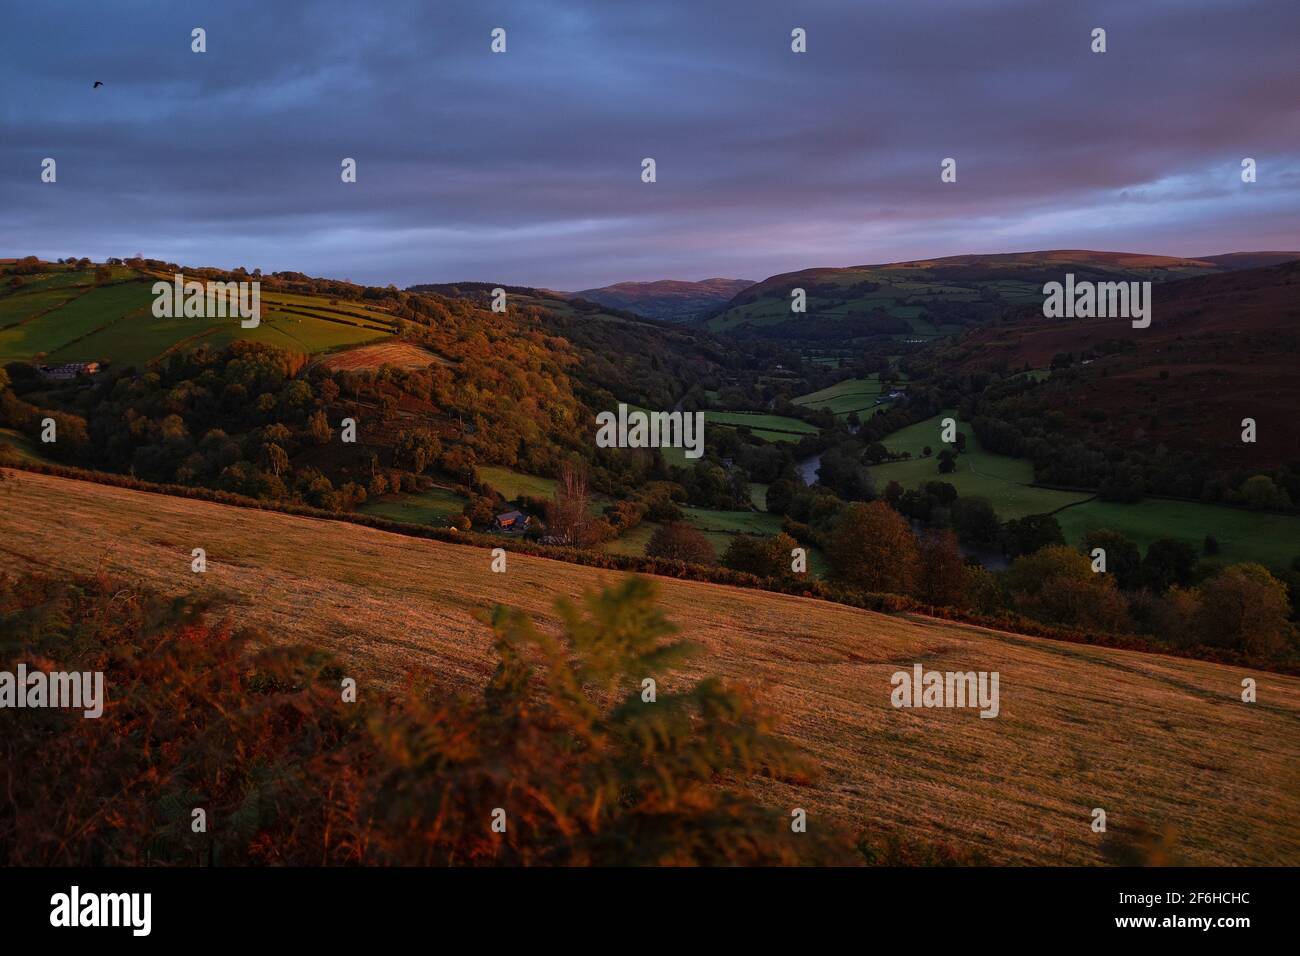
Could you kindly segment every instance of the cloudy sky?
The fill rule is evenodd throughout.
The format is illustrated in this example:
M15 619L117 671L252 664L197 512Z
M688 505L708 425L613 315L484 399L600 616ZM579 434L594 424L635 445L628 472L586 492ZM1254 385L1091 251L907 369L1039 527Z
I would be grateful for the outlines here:
M910 0L903 2L796 0L557 0L340 3L301 0L118 2L9 4L0 36L0 255L150 256L196 265L294 270L376 284L479 279L573 290L628 279L735 277L756 279L794 269L978 252L1081 248L1187 255L1300 247L1300 2L1240 0ZM1258 160L1258 183L1240 182L1241 158ZM1089 52L1093 27L1106 28L1108 53ZM44 157L57 159L57 184L39 182ZM940 183L942 158L957 159L957 183ZM192 28L206 28L208 53L190 52ZM358 161L358 183L339 180L343 157ZM642 157L656 158L658 182L641 183ZM794 27L807 29L807 54L789 50ZM489 52L494 27L507 30L507 53Z

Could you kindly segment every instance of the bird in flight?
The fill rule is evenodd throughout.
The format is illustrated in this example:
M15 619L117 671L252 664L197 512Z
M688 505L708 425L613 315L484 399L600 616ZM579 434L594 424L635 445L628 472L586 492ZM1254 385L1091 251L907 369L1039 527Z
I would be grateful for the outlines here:
M103 81L95 81L92 87L92 89L97 88L103 85Z

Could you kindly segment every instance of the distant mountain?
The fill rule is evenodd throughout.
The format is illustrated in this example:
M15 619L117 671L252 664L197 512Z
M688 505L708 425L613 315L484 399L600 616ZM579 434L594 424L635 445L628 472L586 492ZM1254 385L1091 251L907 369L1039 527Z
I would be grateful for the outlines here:
M883 339L914 343L942 337L992 320L1009 307L1042 301L1042 284L1061 280L1068 271L1081 280L1149 280L1155 282L1218 273L1235 267L1210 261L1151 255L1081 250L1051 250L1035 252L962 256L838 268L814 268L773 276L744 290L705 320L710 330L803 344L845 345ZM803 288L807 307L804 315L791 312L792 291Z
M1258 252L1244 252L1198 257L1201 261L1211 262L1227 270L1249 269L1280 264L1291 261L1300 260L1300 251L1260 251Z
M604 287L564 294L570 297L584 299L608 307L631 311L648 318L676 321L689 321L728 302L738 293L755 284L752 280L714 278L696 282L675 280L663 280L644 282L623 282Z

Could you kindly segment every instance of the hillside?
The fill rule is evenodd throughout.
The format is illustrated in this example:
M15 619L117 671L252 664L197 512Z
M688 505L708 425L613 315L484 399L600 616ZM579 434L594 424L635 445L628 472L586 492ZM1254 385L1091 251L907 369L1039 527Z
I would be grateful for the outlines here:
M984 369L1044 368L1054 361L1070 363L1032 391L1035 407L1060 412L1072 432L1120 446L1164 445L1221 464L1269 470L1300 455L1300 423L1293 412L1300 403L1300 378L1294 373L1300 358L1300 260L1282 264L1181 280L1153 288L1151 327L1137 330L1121 319L1045 319L1040 309L1023 308L997 324L975 330L940 354L938 366L947 375ZM1241 442L1241 420L1248 417L1256 419L1260 437L1254 445Z
M157 318L152 313L154 282L171 276L113 265L106 279L97 279L93 269L45 264L46 271L5 288L0 296L0 363L17 360L57 363L93 361L142 366L172 353L204 345L218 349L238 339L273 345L304 356L385 339L398 331L395 317L385 309L373 305L265 289L261 297L261 319L257 328L245 329L229 319Z
M706 321L711 330L736 332L776 340L834 343L852 339L867 341L882 338L902 343L920 343L993 320L1009 307L1042 302L1042 285L1072 271L1079 280L1149 280L1157 283L1238 268L1239 257L1291 255L1287 253L1242 253L1202 260L1140 254L1071 250L963 256L838 268L814 268L773 276L744 290ZM792 314L790 290L803 287L807 295L807 315Z
M567 293L569 297L583 299L605 306L629 311L651 318L672 321L689 321L728 302L740 292L754 284L753 280L713 278L699 281L662 280L645 282L621 282L609 286Z
M1100 863L1099 837L1088 829L1093 806L1107 809L1112 835L1141 826L1176 828L1180 850L1192 864L1300 864L1300 680L1195 661L1056 642L932 620L891 617L805 599L683 581L661 580L662 604L686 636L706 646L699 668L750 684L780 717L784 731L825 770L814 787L766 784L762 795L775 806L807 807L813 827L826 816L851 827L909 831L987 850L998 863ZM503 576L489 572L489 555L477 549L407 538L362 527L143 493L21 472L8 472L0 488L0 570L40 569L121 575L173 594L208 587L231 599L236 622L259 625L272 640L315 644L337 653L361 682L395 686L414 668L430 668L450 687L482 686L491 665L488 629L473 616L499 602L527 609L554 633L553 598L611 581L617 574L513 554ZM889 705L889 675L916 662L937 670L997 670L1001 676L1001 715L986 721L970 710L896 710ZM1259 703L1243 705L1238 696L1243 675L1259 679ZM210 570L201 578L188 570L193 547L206 548Z

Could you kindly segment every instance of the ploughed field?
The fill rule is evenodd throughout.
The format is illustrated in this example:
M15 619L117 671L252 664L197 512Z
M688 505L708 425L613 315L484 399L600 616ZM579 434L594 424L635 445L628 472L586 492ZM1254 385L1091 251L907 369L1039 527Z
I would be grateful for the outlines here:
M982 848L996 863L1100 863L1101 836L1090 831L1092 808L1104 807L1112 834L1135 827L1173 828L1182 858L1196 864L1300 864L1300 680L1215 664L1063 643L928 619L893 617L795 597L662 578L661 599L672 621L707 650L692 668L745 683L780 717L782 728L824 771L813 785L759 783L762 797L778 808L808 808L812 827L824 821ZM413 539L359 526L156 495L11 470L0 485L0 570L107 571L175 594L209 587L228 597L234 620L260 626L272 640L317 645L337 654L362 686L395 686L411 671L427 667L448 690L479 690L493 667L488 629L473 616L499 602L524 608L554 632L553 599L617 580L618 573L511 554L506 574L493 574L486 549ZM896 710L890 703L890 675L918 663L928 670L1000 672L1000 715L984 720L975 709ZM1238 696L1243 676L1257 678L1259 701L1244 705ZM206 548L209 572L191 573L191 548Z

